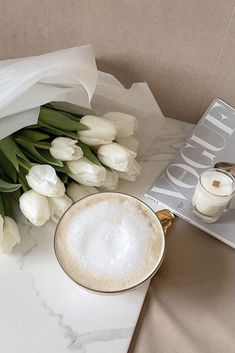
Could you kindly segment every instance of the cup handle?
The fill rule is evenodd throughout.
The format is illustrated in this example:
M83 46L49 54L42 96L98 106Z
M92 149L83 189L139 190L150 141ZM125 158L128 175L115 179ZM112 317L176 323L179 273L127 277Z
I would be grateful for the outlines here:
M163 209L156 212L155 213L157 217L158 217L163 228L165 235L168 229L172 224L175 219L175 217L173 213L169 210L167 209Z

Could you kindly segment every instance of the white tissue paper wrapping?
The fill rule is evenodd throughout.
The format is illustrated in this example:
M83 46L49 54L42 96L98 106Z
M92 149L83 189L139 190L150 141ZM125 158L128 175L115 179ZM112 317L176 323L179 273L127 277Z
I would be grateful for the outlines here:
M135 136L140 140L140 156L151 145L164 119L159 107L146 83L134 83L131 88L127 89L112 75L97 70L94 53L91 45L65 49L38 56L0 61L0 140L25 126L37 123L40 106L51 101L54 106L72 112L85 114L92 113L100 116L110 111L118 111L131 114L137 117L140 126Z

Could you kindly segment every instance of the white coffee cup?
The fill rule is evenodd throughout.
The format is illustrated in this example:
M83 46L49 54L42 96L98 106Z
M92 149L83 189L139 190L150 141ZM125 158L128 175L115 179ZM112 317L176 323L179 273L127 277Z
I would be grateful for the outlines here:
M66 274L78 284L87 289L102 293L117 293L136 288L150 279L158 270L163 260L165 249L165 233L161 221L165 221L166 228L170 225L174 217L168 210L160 211L161 220L154 213L145 203L129 195L112 192L104 192L85 197L73 205L62 217L56 229L54 241L55 253L59 263Z

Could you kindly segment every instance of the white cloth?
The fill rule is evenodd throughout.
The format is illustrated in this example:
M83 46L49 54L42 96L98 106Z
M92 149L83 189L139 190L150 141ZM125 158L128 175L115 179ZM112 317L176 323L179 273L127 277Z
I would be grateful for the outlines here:
M59 50L51 53L32 57L0 61L0 139L28 125L35 124L38 118L39 108L42 104L53 102L54 106L71 112L85 114L93 112L97 115L102 115L110 111L118 111L135 115L139 121L139 129L136 136L140 141L140 156L151 145L164 118L149 88L147 83L134 83L130 89L126 89L114 76L97 70L94 52L91 45Z

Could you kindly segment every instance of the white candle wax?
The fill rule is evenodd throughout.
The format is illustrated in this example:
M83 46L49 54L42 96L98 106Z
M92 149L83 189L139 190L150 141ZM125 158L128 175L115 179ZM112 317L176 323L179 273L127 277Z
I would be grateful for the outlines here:
M225 209L231 198L233 191L233 179L226 175L222 173L215 170L211 170L202 175L201 179L196 188L195 192L193 196L193 203L198 211L203 214L207 216L216 216L221 210Z

